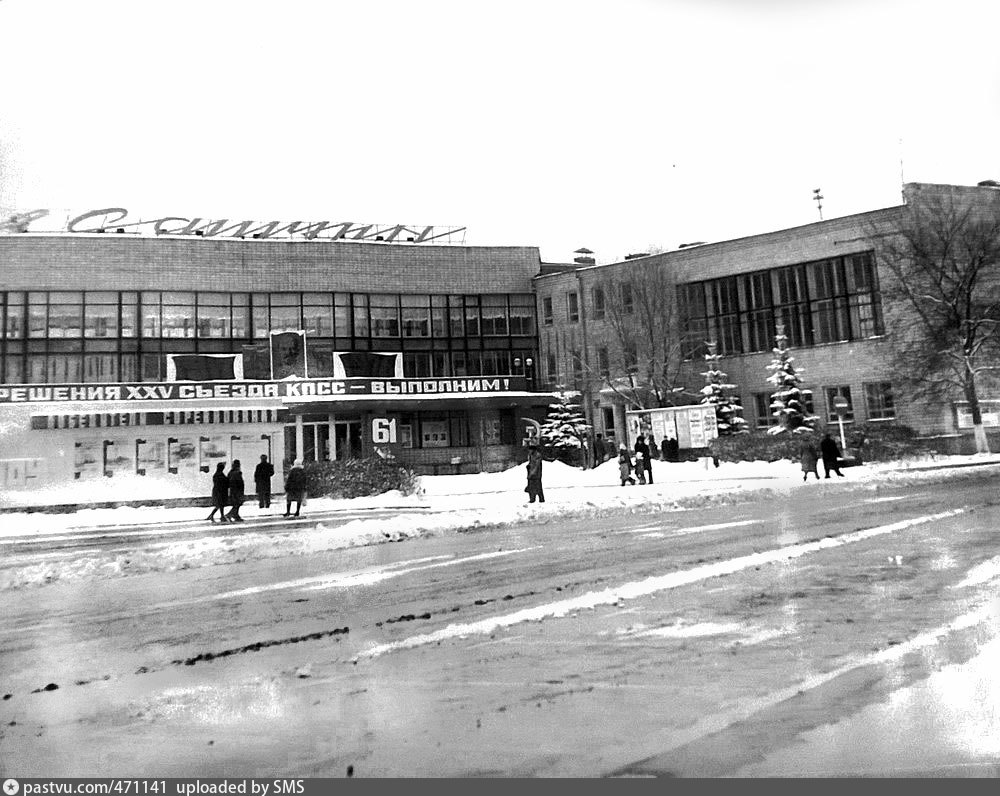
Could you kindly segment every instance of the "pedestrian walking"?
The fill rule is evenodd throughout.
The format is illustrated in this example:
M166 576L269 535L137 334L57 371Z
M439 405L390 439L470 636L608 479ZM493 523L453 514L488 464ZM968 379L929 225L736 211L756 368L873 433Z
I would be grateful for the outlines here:
M294 516L298 517L300 515L301 505L304 499L306 488L306 477L301 460L295 460L286 478L285 485L286 511L283 516L287 517L291 516L291 505L294 501L296 505Z
M669 438L665 437L661 441L660 445L661 453L661 460L665 462L669 460Z
M845 477L840 470L840 465L839 461L841 452L836 442L827 432L820 444L820 450L825 470L825 478L829 479L831 471L836 472L839 477Z
M226 522L226 508L229 497L229 479L225 472L225 462L219 462L213 477L212 502L213 507L211 512L206 519L215 523L215 515L218 510L222 522Z
M811 438L806 437L802 442L800 446L800 461L803 474L803 482L805 482L810 472L815 475L817 480L819 480L818 469L818 456L815 444Z
M635 479L631 478L632 468L632 462L627 448L623 442L619 449L619 455L618 459L621 483L623 487L627 484L631 485L635 484Z
M256 493L258 498L259 508L269 508L271 501L271 479L274 474L274 468L272 464L268 462L268 457L265 455L261 455L260 460L255 469L254 474L254 478Z
M226 517L229 521L242 522L243 518L240 515L240 508L245 497L245 486L241 468L240 461L234 459L228 475L229 481L229 497L232 505Z
M639 434L634 445L635 457L635 469L640 484L646 484L648 479L648 483L653 484L650 451L643 435Z
M540 503L545 502L542 484L542 468L543 460L540 450L536 447L532 447L529 452L529 458L527 464L527 485L525 489L529 497L529 503L534 503L537 497Z

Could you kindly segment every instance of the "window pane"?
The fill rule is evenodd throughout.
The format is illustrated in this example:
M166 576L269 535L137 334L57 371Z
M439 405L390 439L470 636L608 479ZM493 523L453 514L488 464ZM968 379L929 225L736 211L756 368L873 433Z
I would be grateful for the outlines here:
M297 299L294 304L280 304L275 307L274 300L275 296L272 296L272 303L270 311L270 322L269 331L297 331L301 330L302 326L300 318L300 310Z
M535 301L532 295L511 295L510 300L510 326L509 330L511 335L535 335Z
M482 308L481 312L482 322L482 334L495 336L508 334L507 313L507 302L505 296L484 296L482 300Z
M97 338L118 337L118 305L94 305L88 304L85 309L84 326L84 336L90 338Z
M399 319L398 298L393 295L373 295L369 297L371 326L371 336L376 337L399 337Z
M341 293L336 293L334 300L335 324L335 335L338 337L349 337L351 334L351 298L349 294Z
M46 381L51 384L68 383L77 383L82 381L81 372L81 356L71 354L53 354L46 357Z
M194 308L193 304L180 305L164 304L162 311L162 336L174 338L194 338L195 325L194 320Z
M25 328L25 312L23 304L23 297L19 294L8 294L8 299L6 315L4 322L4 336L10 339L19 339L24 337Z
M48 337L53 338L77 338L81 336L82 330L82 304L51 304L49 308L48 321Z
M317 336L330 337L334 335L332 294L303 294L303 327L308 334Z
M202 338L218 338L231 336L230 323L230 311L228 306L198 306L198 336Z
M358 337L370 337L368 318L367 297L362 295L355 295L353 298L353 311L354 335Z
M429 296L401 296L402 330L404 337L426 337L430 335Z

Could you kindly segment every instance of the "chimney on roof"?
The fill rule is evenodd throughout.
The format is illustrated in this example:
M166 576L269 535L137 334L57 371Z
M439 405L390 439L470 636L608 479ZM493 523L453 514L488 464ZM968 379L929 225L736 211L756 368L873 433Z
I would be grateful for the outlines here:
M594 252L584 247L582 247L573 253L577 255L572 262L583 265L592 265L596 263L595 258L591 256Z

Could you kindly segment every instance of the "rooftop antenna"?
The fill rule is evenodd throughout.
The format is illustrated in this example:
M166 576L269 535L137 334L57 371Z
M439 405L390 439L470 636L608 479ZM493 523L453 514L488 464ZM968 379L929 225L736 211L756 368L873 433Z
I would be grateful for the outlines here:
M900 170L900 174L901 186L905 187L904 166L904 160L903 139L901 136L899 139L899 152Z
M820 220L823 221L822 206L822 199L824 198L821 194L821 188L813 189L814 198L813 196L814 201L816 201L819 213Z

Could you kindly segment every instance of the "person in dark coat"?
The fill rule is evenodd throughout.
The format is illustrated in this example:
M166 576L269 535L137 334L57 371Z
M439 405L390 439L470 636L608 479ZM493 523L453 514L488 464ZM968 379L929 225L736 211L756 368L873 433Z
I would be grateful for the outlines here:
M527 464L527 485L525 489L529 497L529 503L535 503L536 496L540 502L545 502L542 484L542 468L543 462L540 450L536 447L532 447L529 453L529 458Z
M661 453L661 461L669 461L669 438L665 437L661 441L660 445Z
M631 478L632 468L632 462L626 445L622 443L619 449L619 455L618 459L619 465L621 484L624 487L627 483L631 485L635 483L635 479Z
M648 476L648 483L652 484L652 469L650 451L643 435L639 434L635 443L634 447L636 458L635 468L640 484L646 484Z
M831 471L836 472L839 477L845 477L840 470L839 458L840 460L840 451L835 440L834 441L829 433L826 433L820 444L820 450L825 470L825 478L829 479Z
M286 511L283 516L287 517L291 516L291 504L295 501L296 507L294 516L299 517L301 507L306 491L306 476L300 460L296 460L289 472L286 478L285 485Z
M803 482L807 481L807 477L810 472L815 475L817 480L819 480L818 469L818 456L815 444L810 437L806 437L802 442L800 446L800 461L803 474Z
M259 508L269 508L271 501L271 478L274 473L274 466L268 462L266 455L261 455L260 462L256 467L254 473L254 481L259 504Z
M229 495L232 506L225 518L231 521L242 522L243 518L240 515L239 511L245 496L245 488L244 481L239 460L233 460L228 476L229 478Z
M229 496L229 479L225 472L225 462L219 462L213 477L212 502L213 508L207 519L213 522L216 512L219 512L221 522L226 522L226 508Z

